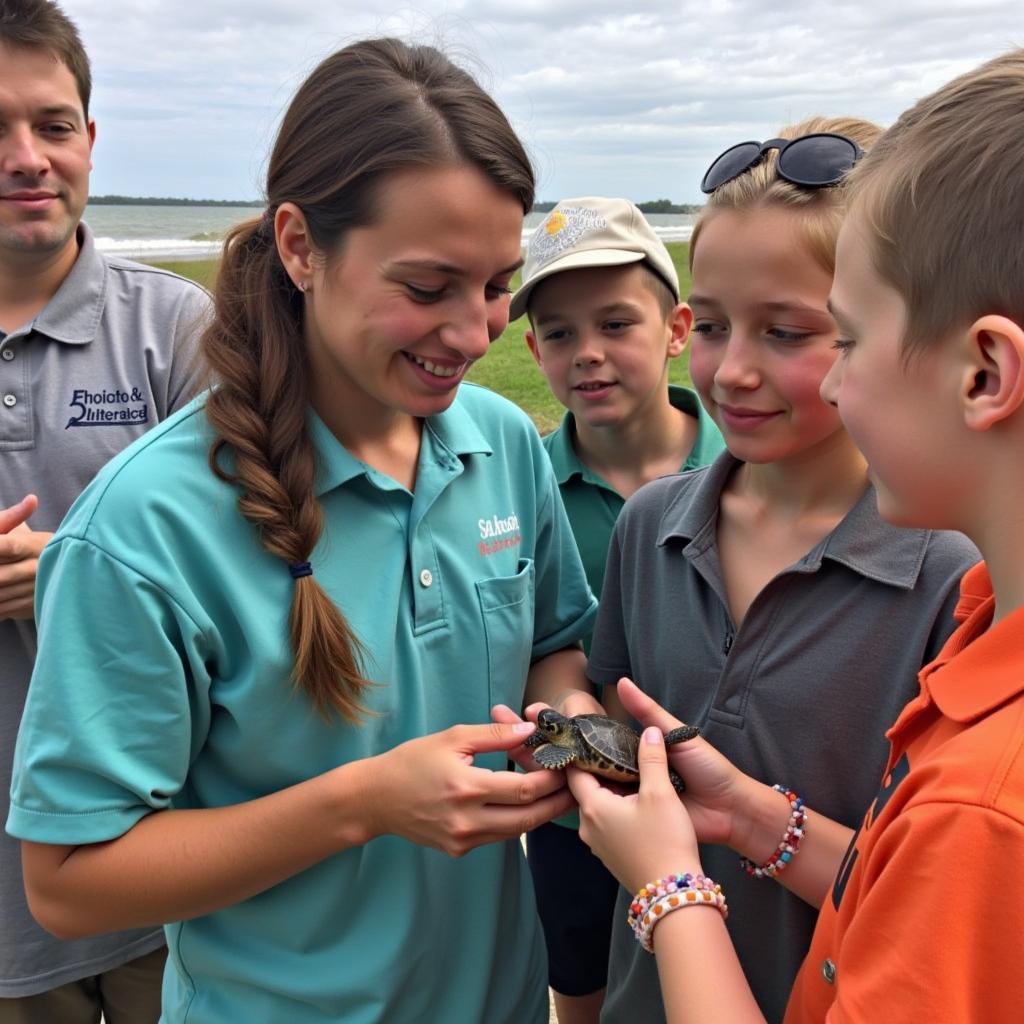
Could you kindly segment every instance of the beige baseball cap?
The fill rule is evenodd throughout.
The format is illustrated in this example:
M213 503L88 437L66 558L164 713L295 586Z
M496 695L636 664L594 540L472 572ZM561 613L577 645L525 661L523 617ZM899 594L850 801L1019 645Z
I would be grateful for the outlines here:
M577 269L623 265L644 260L666 284L678 302L679 298L678 276L668 250L647 222L642 213L632 202L620 198L583 197L561 200L530 236L521 284L510 302L510 319L516 319L526 312L530 294L541 281L560 272Z

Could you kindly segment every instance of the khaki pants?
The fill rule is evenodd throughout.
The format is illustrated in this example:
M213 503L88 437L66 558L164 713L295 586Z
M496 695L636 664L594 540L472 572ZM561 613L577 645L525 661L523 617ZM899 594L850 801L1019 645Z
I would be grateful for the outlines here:
M99 1024L102 1016L106 1024L157 1024L160 1015L162 978L167 948L161 948L102 974L81 979L40 994L16 998L0 998L0 1024Z

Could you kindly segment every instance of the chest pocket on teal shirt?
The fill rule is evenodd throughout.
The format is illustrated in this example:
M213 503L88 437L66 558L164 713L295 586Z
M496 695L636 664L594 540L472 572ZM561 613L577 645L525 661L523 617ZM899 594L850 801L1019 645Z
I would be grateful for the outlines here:
M504 703L517 712L521 709L526 677L530 665L534 633L534 592L535 568L532 559L519 559L517 575L476 581L476 586L482 614L487 650L490 704Z

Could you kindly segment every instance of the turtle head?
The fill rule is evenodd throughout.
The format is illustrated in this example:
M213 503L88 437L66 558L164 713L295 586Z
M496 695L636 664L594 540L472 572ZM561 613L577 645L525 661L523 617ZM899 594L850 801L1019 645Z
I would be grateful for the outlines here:
M536 721L537 728L551 741L555 741L569 734L572 728L570 719L551 708L545 708L539 712Z

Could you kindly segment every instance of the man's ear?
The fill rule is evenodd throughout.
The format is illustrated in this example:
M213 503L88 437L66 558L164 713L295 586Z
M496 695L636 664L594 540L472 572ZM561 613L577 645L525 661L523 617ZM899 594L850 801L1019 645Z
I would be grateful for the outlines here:
M961 393L965 422L969 429L984 431L1009 418L1024 406L1024 329L1010 318L998 315L986 315L973 322L966 335L967 359L961 386Z
M691 309L687 303L679 303L675 308L669 318L668 325L670 332L667 351L668 358L676 358L684 351L691 331L694 317Z
M94 119L90 118L87 122L87 133L90 156L90 170L92 169L91 156L92 150L94 146L96 137L96 123Z
M536 337L532 329L527 329L524 333L524 338L527 346L538 366L543 368L543 365Z
M286 271L297 289L304 291L309 285L314 272L313 259L314 251L305 216L302 210L295 203L285 202L278 207L274 219L275 240L280 259Z

